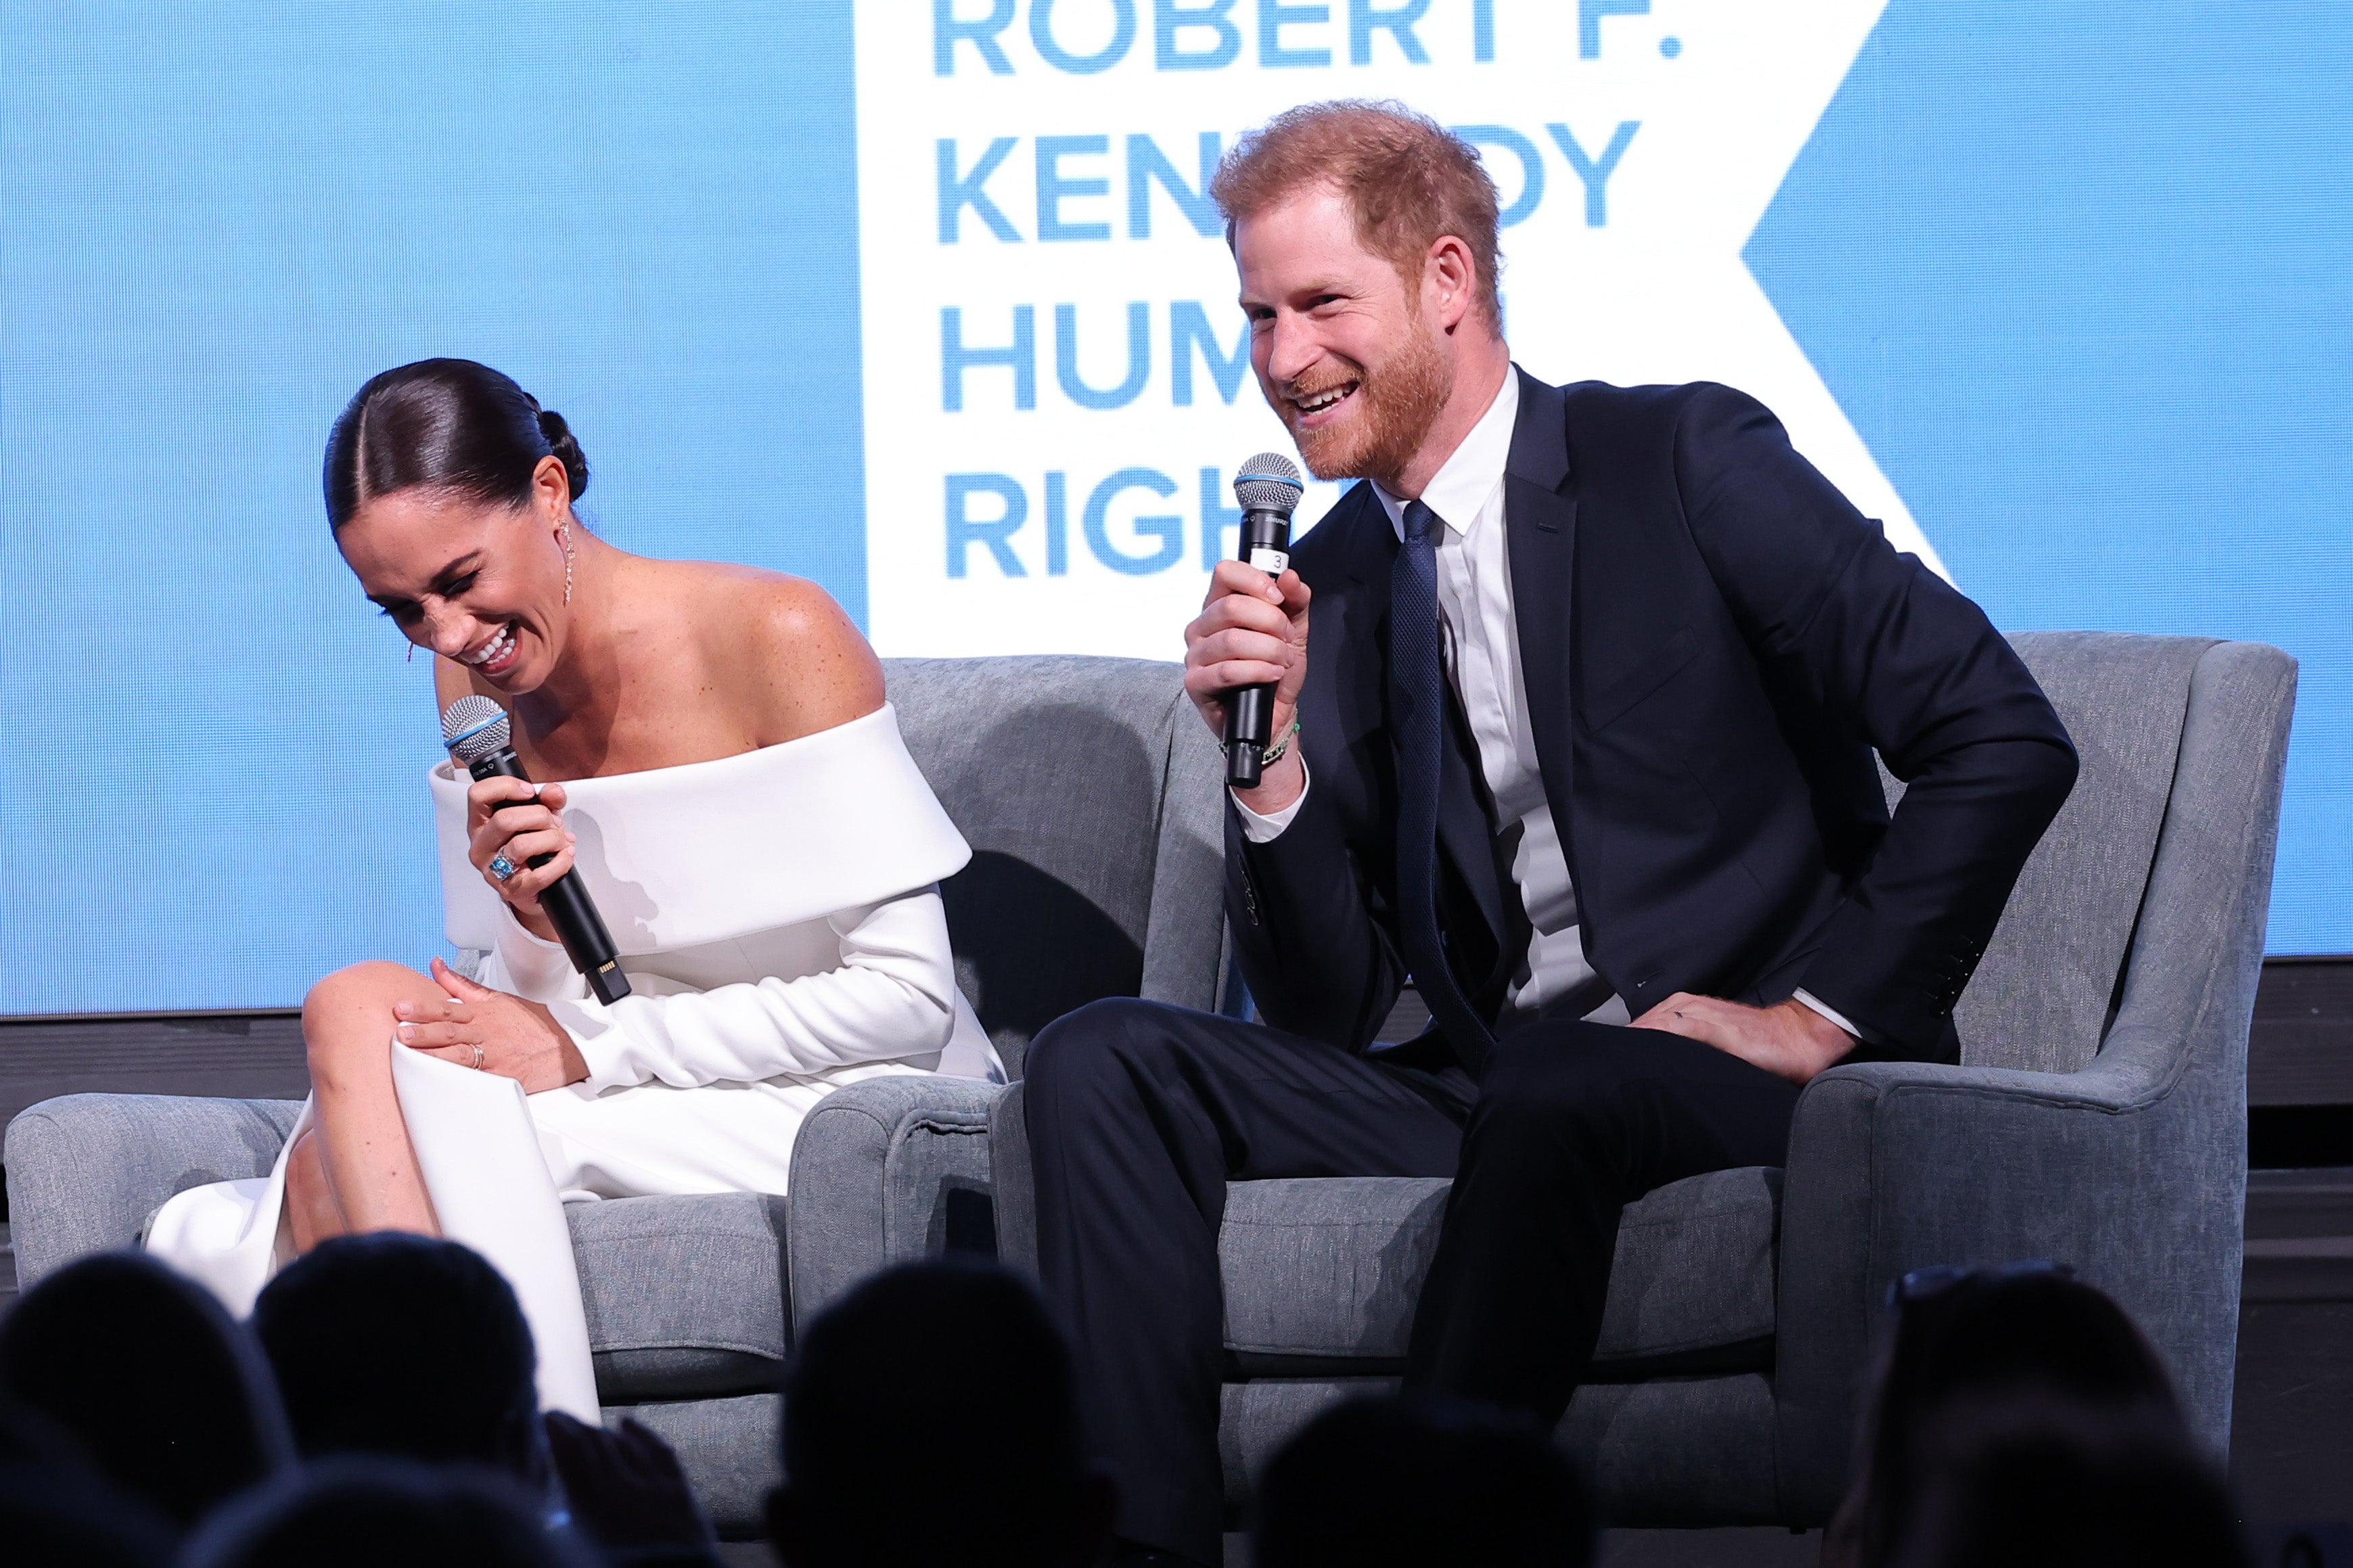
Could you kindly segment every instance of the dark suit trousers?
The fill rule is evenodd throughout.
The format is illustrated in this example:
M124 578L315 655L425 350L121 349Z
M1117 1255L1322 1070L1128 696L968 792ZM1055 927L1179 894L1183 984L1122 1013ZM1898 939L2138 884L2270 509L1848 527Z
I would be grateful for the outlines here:
M1799 1089L1712 1047L1669 1034L1573 1022L1528 1024L1506 1037L1478 1089L1458 1068L1433 1074L1270 1028L1148 1002L1093 1003L1041 1031L1027 1058L1026 1111L1035 1173L1040 1278L1050 1303L1071 1334L1091 1430L1121 1489L1120 1535L1206 1563L1219 1562L1225 1494L1217 1434L1226 1360L1218 1246L1227 1182L1283 1176L1455 1176L1441 1242L1418 1310L1407 1370L1409 1385L1527 1409L1549 1426L1563 1415L1598 1338L1621 1207L1661 1184L1713 1170L1781 1163Z

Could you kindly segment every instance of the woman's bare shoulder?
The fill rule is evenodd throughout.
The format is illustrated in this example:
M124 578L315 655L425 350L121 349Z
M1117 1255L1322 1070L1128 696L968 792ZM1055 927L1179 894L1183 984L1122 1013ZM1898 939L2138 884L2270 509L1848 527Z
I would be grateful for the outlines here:
M670 563L679 588L699 603L695 623L707 669L754 721L763 744L773 744L836 726L877 710L885 700L881 665L868 642L842 607L819 584L784 573L724 563Z

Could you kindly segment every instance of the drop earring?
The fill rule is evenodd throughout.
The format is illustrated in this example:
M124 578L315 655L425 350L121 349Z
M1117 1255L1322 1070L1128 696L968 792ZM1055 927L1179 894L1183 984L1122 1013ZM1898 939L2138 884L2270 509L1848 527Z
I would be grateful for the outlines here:
M573 596L575 552L569 541L567 525L559 531L559 541L565 554L565 582L563 603L568 606Z

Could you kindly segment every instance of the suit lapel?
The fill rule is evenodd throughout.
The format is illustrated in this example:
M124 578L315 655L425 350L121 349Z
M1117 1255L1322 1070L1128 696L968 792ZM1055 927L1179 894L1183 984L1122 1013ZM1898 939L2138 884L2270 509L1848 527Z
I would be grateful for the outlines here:
M1570 710L1573 656L1570 614L1577 508L1567 440L1565 398L1560 390L1514 369L1520 376L1520 401L1505 474L1506 531L1520 660L1533 736L1548 803L1574 874L1571 816L1574 746Z

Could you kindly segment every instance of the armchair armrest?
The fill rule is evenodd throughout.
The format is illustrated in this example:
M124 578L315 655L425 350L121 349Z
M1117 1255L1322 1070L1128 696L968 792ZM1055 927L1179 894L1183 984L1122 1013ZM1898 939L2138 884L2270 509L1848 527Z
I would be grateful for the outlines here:
M84 1254L133 1246L151 1214L182 1190L222 1181L268 1176L301 1110L301 1101L216 1100L201 1098L86 1093L51 1099L23 1110L7 1126L5 1154L14 1247L20 1289Z
M988 1110L1005 1089L976 1079L910 1075L874 1079L845 1087L824 1099L801 1126L793 1150L787 1205L789 1322L797 1329L862 1279L894 1264L938 1255L949 1246L951 1217L985 1215L989 1189Z
M2094 1065L2073 1074L1897 1062L1838 1067L1810 1084L1795 1113L1786 1176L1777 1318L1778 1403L1785 1506L1826 1517L1844 1487L1858 1405L1890 1283L1929 1264L1990 1265L2035 1257L2064 1264L2115 1298L2151 1340L2172 1372L2194 1427L2220 1452L2226 1442L2242 1250L2244 1156L2242 1105L2221 1073L2187 1068L2182 1051L2128 1022L2120 1022Z

